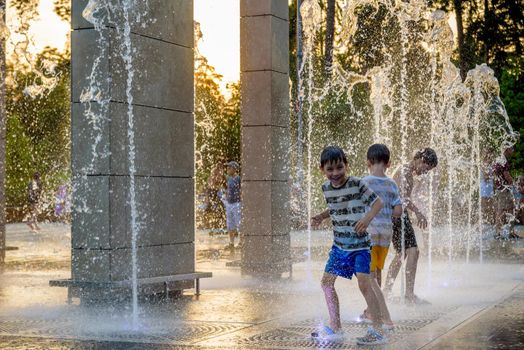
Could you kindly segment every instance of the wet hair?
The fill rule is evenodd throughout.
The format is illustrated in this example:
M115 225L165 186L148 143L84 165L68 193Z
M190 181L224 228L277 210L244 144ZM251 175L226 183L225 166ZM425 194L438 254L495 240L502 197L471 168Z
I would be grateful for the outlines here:
M421 159L422 159L424 163L432 167L436 167L438 164L438 158L436 152L431 148L427 147L416 152L414 156L414 160Z
M380 164L378 163L388 164L390 160L390 152L387 146L383 144L374 144L368 148L367 155L367 160L371 162L371 164Z
M320 166L323 167L326 163L330 163L342 161L346 164L348 163L347 158L344 152L340 147L336 146L328 146L323 149L323 150L320 157Z

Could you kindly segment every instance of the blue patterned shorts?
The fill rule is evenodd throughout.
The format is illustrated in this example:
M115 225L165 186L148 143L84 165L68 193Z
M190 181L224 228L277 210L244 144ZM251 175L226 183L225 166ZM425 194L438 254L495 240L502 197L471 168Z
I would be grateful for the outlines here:
M329 258L326 264L325 271L327 273L346 278L351 279L354 274L361 273L370 274L370 269L371 257L369 249L354 251L345 251L333 245L329 255Z

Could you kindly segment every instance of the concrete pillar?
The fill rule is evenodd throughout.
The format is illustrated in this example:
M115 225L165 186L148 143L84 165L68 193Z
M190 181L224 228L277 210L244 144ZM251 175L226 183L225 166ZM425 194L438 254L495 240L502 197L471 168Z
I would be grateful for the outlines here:
M242 232L245 237L245 244L242 250L242 273L252 275L279 275L290 270L289 200L288 166L289 154L289 83L288 0L241 0L241 43L242 149Z
M142 17L139 23L131 22L131 39L134 74L131 93L133 97L136 198L139 228L138 245L138 278L145 278L190 273L195 272L194 225L194 152L193 111L194 99L193 76L193 0L148 0L147 5L139 9ZM72 281L114 282L131 279L131 231L129 139L126 88L127 71L122 58L122 39L115 28L123 22L122 14L98 12L94 15L105 18L101 35L82 15L88 0L72 0L72 165L74 188L72 234ZM85 101L85 92L90 84L89 76L95 76L98 97ZM193 281L181 284L180 289L192 287Z

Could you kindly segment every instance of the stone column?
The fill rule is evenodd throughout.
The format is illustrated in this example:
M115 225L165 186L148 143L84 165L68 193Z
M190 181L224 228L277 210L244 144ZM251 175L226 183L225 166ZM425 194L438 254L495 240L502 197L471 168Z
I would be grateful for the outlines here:
M141 22L135 23L136 13L131 15L131 45L133 52L133 82L131 91L134 128L135 176L138 219L138 279L195 272L194 225L194 123L193 112L194 98L193 75L193 0L149 0L140 8ZM124 15L117 10L101 10L94 12L94 16L102 21L102 29L97 31L82 15L88 0L72 0L72 168L73 174L72 281L103 282L114 282L132 279L131 248L130 161L129 153L133 151L129 136L128 97L125 89L128 75L122 55L124 48L117 27L122 26ZM192 287L193 281L180 285L180 289Z
M242 250L242 273L252 275L279 275L290 270L289 199L288 167L289 151L289 50L288 33L289 29L287 0L241 0L241 25L240 29L241 43L242 149L242 233L245 237L245 244Z

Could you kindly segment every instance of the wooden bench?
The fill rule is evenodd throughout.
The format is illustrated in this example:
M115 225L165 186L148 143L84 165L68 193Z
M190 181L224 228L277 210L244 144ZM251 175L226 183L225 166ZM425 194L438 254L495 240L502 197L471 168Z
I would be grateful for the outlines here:
M18 250L19 249L18 247L10 246L3 246L5 247L0 247L0 269L5 262L5 252L10 251Z
M195 281L195 295L200 296L200 279L213 277L211 272L195 272L193 273L181 274L137 279L138 286L152 285L157 284L162 284L164 289L165 296L168 296L170 283L184 281ZM49 281L49 285L53 287L68 287L68 296L67 303L71 305L73 296L72 289L75 288L94 288L98 289L111 288L132 288L132 281L130 280L105 282L72 280L73 279L62 279L58 280L53 280Z
M1 247L0 250L9 251L17 250L20 248L12 246L11 246L7 246L2 249Z

